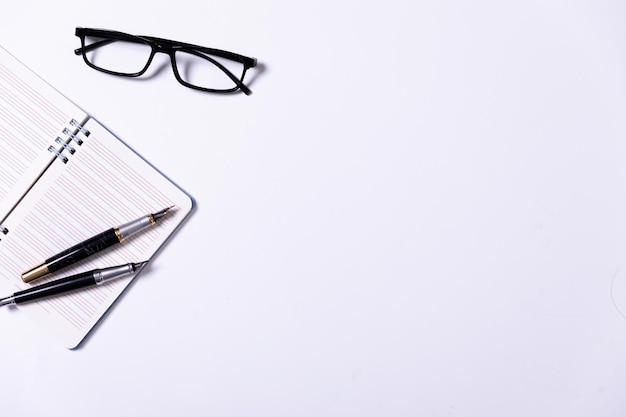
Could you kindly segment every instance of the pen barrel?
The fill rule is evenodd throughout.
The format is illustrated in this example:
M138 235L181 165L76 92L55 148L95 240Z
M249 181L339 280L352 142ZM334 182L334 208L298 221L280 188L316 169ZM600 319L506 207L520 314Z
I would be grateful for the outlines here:
M145 229L157 223L152 215L147 215L149 216L144 216L133 221L120 225L118 228L120 236L122 236L122 240L127 239Z
M64 293L70 291L80 289L89 286L95 286L94 271L90 271L49 282L41 285L17 292L14 295L16 304L24 302L36 300L42 298Z
M133 264L129 263L129 264L112 267L107 268L94 271L93 275L95 284L100 285L104 283L124 276L129 275L135 272L135 268Z
M45 263L47 266L49 272L54 272L90 256L121 241L114 227L110 229L92 237L65 250L46 260Z

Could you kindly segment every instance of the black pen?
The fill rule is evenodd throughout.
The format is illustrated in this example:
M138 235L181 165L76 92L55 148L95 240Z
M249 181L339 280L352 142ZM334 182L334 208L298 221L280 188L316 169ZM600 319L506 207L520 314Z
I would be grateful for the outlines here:
M61 269L96 253L115 244L120 243L141 231L155 224L157 220L165 215L174 205L157 212L153 213L122 225L114 227L73 246L57 254L24 272L21 277L24 282L29 282Z
M100 285L111 280L129 275L137 271L145 265L147 261L137 263L131 263L107 268L99 269L81 273L56 280L17 292L10 296L0 299L0 306L9 305L14 305L29 301L31 301L94 285Z

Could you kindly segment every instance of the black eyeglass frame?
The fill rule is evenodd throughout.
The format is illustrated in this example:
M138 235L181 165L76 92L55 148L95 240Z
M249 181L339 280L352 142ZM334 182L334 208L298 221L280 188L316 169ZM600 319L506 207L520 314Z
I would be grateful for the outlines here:
M211 48L165 39L148 36L140 36L132 35L122 32L103 29L97 29L77 27L75 34L81 40L81 47L74 50L75 55L81 55L86 64L92 68L108 74L129 77L139 77L146 72L156 54L160 52L169 55L176 80L186 87L197 90L215 93L231 93L239 89L248 96L252 92L243 82L247 70L257 65L257 59L227 51ZM144 67L136 73L125 73L108 70L97 66L90 62L86 55L89 51L116 41L119 40L144 44L151 48L151 53ZM207 60L216 66L222 71L235 83L235 87L228 89L213 89L196 86L185 81L179 74L175 57L177 51L188 53ZM240 79L236 76L217 60L213 59L208 55L212 55L242 63L243 69ZM85 36L92 36L104 39L89 45L85 45Z

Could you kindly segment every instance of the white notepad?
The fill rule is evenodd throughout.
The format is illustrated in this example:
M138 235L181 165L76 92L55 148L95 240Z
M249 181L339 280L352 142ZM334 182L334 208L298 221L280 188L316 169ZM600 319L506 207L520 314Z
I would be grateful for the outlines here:
M22 289L72 274L97 268L150 260L167 239L192 211L194 199L105 128L27 68L0 46L0 296L7 296ZM67 347L77 347L132 280L132 276L99 286L62 295L17 307ZM21 273L53 255L105 230L173 205L175 209L162 218L155 226L74 265L28 284L22 282Z

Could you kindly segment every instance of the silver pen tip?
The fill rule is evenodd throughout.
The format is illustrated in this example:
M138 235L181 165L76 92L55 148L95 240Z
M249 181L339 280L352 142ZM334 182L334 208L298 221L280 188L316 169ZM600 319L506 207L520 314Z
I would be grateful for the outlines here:
M162 210L152 214L152 217L156 220L164 216L169 211L176 206L173 205L171 206L166 208Z
M137 263L132 263L133 271L137 271L143 267L148 263L148 261L145 261Z
M10 297L1 298L0 301L0 306L11 305L15 304L15 297L13 296L8 296Z

